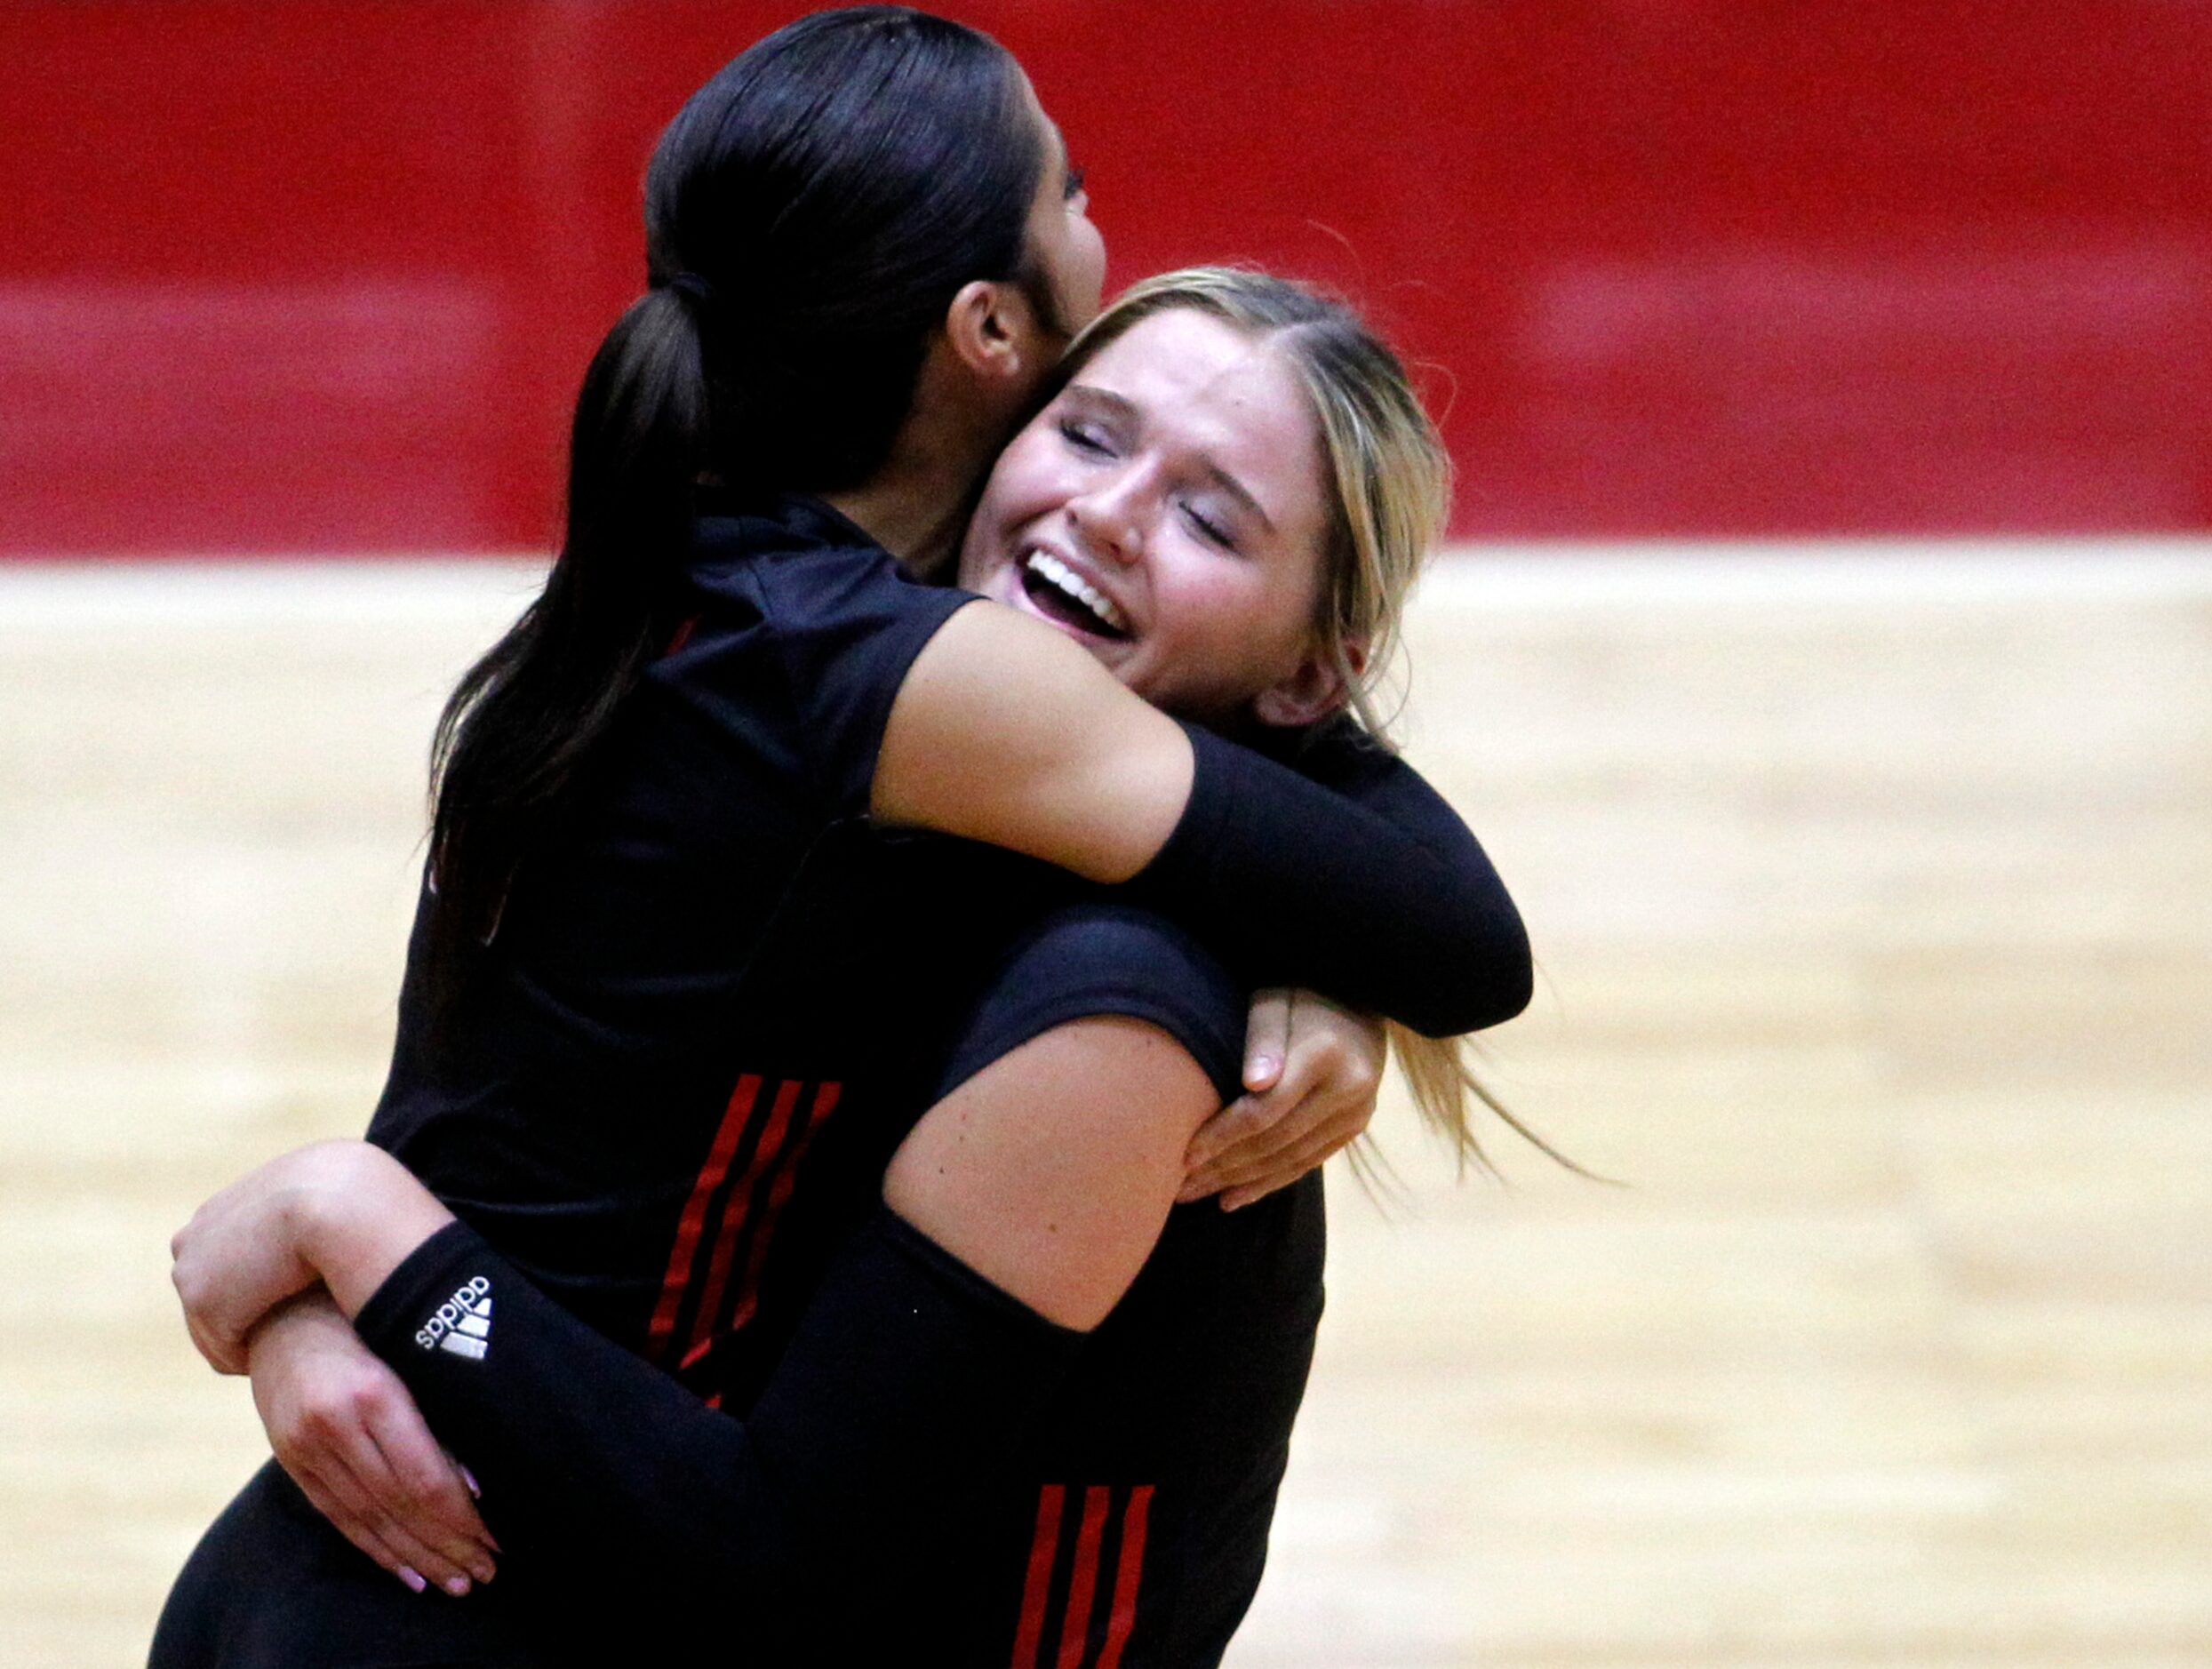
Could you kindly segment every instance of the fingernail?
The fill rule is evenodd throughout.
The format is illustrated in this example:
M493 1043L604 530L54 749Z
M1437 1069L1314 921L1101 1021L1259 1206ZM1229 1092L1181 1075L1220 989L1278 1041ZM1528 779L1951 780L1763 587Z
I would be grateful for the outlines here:
M465 1597L471 1590L470 1577L464 1574L457 1574L445 1581L443 1586L445 1593L455 1598Z
M426 1591L427 1585L426 1579L411 1567L402 1567L397 1573L401 1580L413 1592L419 1594Z
M458 1466L459 1473L473 1498L480 1499L482 1493L481 1489L472 1472L464 1465Z
M1278 1070L1280 1063L1273 1057L1262 1056L1254 1058L1246 1070L1245 1082L1250 1084L1268 1079Z

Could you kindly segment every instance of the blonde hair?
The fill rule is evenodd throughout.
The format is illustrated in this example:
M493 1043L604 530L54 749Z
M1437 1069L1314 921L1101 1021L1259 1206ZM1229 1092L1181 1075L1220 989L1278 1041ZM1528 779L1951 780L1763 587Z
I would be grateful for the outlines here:
M1067 376L1148 316L1186 308L1213 316L1282 355L1311 398L1322 444L1330 524L1314 629L1359 723L1381 747L1392 746L1375 691L1398 653L1402 617L1415 582L1441 539L1450 499L1451 461L1398 355L1343 302L1279 276L1244 268L1201 266L1143 280L1124 292L1074 340L1060 369ZM1387 1028L1391 1049L1424 1124L1445 1142L1459 1165L1497 1171L1473 1130L1471 1103L1480 1102L1522 1138L1568 1168L1581 1170L1508 1110L1470 1071L1466 1037L1431 1039L1392 1022Z

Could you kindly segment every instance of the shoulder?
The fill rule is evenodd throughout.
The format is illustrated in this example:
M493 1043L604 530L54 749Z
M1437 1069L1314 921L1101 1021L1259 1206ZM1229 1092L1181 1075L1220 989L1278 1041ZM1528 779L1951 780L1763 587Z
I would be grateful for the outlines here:
M1140 985L1201 1004L1211 1001L1232 1003L1239 1000L1234 984L1218 961L1179 925L1152 911L1102 898L1084 898L1052 906L1014 938L1007 957L1007 970L1016 978L1057 987L1104 988L1123 983Z
M741 506L713 501L697 524L688 578L705 599L731 596L770 611L779 625L801 628L828 624L854 614L887 620L912 614L939 619L970 599L970 595L916 579L862 530L818 499L797 495L783 495Z
M1341 712L1308 727L1264 731L1254 742L1256 749L1298 771L1308 779L1354 797L1378 783L1406 771L1401 759L1388 745L1362 727L1349 714Z
M1088 898L1049 908L1015 935L986 980L955 1044L939 1088L946 1088L1047 1031L1081 1019L1114 1017L1146 1021L1162 1031L1193 1058L1225 1101L1238 1093L1247 994L1199 943L1174 923L1146 911L1100 899Z
M766 713L779 725L779 742L804 763L835 814L864 810L892 702L916 656L952 615L976 598L972 594L917 581L861 531L816 500L788 496L737 514L702 517L686 576L692 621L655 671L659 679L735 702L729 722L755 725Z

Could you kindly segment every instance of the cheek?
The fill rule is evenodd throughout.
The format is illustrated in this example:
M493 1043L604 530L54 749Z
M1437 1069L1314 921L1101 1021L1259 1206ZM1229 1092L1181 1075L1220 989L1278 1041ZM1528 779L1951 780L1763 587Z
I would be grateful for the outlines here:
M1202 645L1218 666L1247 667L1276 659L1285 641L1298 635L1297 623L1281 602L1271 595L1261 575L1249 566L1217 559L1186 573L1173 588L1172 603L1177 635L1195 645Z
M1306 658L1311 640L1310 608L1298 589L1273 584L1271 578L1247 566L1219 584L1210 600L1208 649L1216 671L1214 681L1223 695L1239 706L1294 675Z
M1087 218L1081 222L1077 235L1077 265L1080 290L1074 311L1081 323L1087 323L1097 315L1101 303L1107 256L1102 234Z
M979 539L987 546L995 543L1048 507L1057 490L1050 461L1050 448L1026 429L1011 440L990 474L971 523L970 547Z
M967 588L998 595L994 584L1011 571L1013 558L1025 537L1074 495L1063 444L1058 435L1028 429L1017 435L1003 452L987 481L963 542L959 582Z

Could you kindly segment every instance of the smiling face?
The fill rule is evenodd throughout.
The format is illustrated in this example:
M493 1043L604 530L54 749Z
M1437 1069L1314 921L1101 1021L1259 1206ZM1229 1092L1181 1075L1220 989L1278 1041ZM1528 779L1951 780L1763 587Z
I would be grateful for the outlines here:
M987 483L961 555L961 584L1055 626L1083 645L1135 691L1173 714L1219 726L1310 723L1341 693L1314 629L1328 524L1320 440L1311 402L1294 371L1277 353L1213 315L1184 307L1150 315L1100 350L1005 450Z

